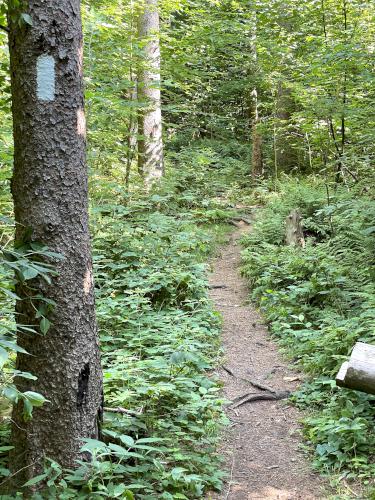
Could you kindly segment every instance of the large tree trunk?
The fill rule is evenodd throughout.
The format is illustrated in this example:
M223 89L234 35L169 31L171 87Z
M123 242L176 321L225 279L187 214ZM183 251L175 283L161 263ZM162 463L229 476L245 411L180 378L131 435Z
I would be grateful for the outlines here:
M17 483L22 483L40 471L45 457L53 459L65 466L74 466L84 437L97 438L102 405L102 379L95 313L92 267L88 221L88 194L85 152L85 121L82 82L82 33L79 0L29 0L27 22L20 22L20 15L25 9L10 7L9 20L10 32L9 39L14 129L14 171L12 186L16 223L16 241L42 242L64 258L57 265L58 274L50 285L34 279L34 296L38 293L55 301L56 305L50 316L52 326L46 334L29 334L18 332L18 342L30 355L18 354L17 369L30 372L38 378L36 382L20 378L15 380L20 391L34 391L43 394L49 401L40 408L35 408L32 420L24 421L22 403L15 404L13 412L11 468ZM30 290L19 284L17 292L20 297L16 307L18 324L38 325L33 308L28 297Z
M138 144L138 167L147 188L151 187L153 183L161 178L164 172L161 105L160 78L160 54L158 0L145 0L138 20L138 33L140 44L144 43L144 60L139 64L138 75L138 100L141 106L139 113L138 128L139 137Z

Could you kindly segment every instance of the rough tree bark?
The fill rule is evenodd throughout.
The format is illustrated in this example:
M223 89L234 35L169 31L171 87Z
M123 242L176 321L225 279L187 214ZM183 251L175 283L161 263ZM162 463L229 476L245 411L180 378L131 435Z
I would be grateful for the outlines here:
M138 169L144 179L146 188L150 188L152 184L161 178L164 172L161 103L160 80L160 54L158 0L145 0L138 18L138 33L139 41L144 44L144 50L145 60L139 64L138 73L138 100L142 107L139 112L138 125Z
M11 65L12 103L14 135L14 170L12 185L16 223L16 241L41 242L64 257L57 265L58 276L52 279L51 286L34 279L34 295L39 293L57 302L51 316L52 326L45 335L18 333L18 342L30 355L18 354L17 369L33 373L38 379L34 381L19 378L15 380L20 391L31 390L42 394L50 401L39 408L35 408L32 420L24 421L22 402L15 405L13 411L11 467L16 484L20 484L41 471L45 457L53 459L65 466L74 466L84 437L97 438L102 405L102 377L96 324L90 241L88 225L88 193L85 151L85 121L82 82L82 32L79 0L30 0L26 12L30 17L27 22L20 22L21 7L12 8L13 2L9 2L9 42ZM17 292L21 298L16 305L18 323L39 325L28 297L29 291L19 283Z

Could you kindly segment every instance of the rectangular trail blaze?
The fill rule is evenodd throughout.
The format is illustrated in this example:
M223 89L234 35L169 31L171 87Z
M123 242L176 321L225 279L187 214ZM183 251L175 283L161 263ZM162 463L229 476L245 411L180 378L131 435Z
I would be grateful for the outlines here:
M37 96L39 100L44 101L53 101L55 98L55 61L53 57L49 55L44 54L39 56L37 60Z

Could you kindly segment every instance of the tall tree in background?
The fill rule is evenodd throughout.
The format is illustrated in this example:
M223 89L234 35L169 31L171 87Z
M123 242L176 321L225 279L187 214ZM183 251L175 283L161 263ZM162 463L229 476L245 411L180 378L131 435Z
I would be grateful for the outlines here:
M253 105L252 133L252 175L253 179L259 179L263 174L263 164L262 141L262 137L259 131L259 125L260 121L259 117L258 100L258 94L255 88L252 93Z
M138 142L138 168L148 189L153 183L162 177L164 171L163 150L161 104L160 79L160 52L158 0L145 0L138 18L138 34L140 43L144 45L144 60L139 64L137 92L141 107L139 111L138 128L139 137Z
M85 151L85 121L82 85L82 32L79 0L30 0L27 13L16 2L9 1L9 47L10 51L14 140L14 170L12 186L16 223L16 242L31 246L37 242L47 245L49 249L63 255L57 266L58 276L49 284L34 279L32 295L40 295L53 300L56 305L47 320L40 326L35 314L35 302L30 300L30 290L21 283L18 285L17 320L19 324L34 326L39 333L18 332L18 342L30 355L17 355L17 369L30 372L37 377L36 382L18 377L17 384L20 391L31 391L43 394L48 401L40 408L35 408L32 419L25 419L23 406L20 402L14 406L13 414L11 467L17 482L21 483L42 470L44 458L51 458L66 466L73 466L78 457L83 437L97 438L102 402L101 371L95 313L91 255L88 222L88 196Z
M259 114L258 89L257 91L256 85L251 94L253 103L249 105L249 108L253 110L252 114L252 121L251 126L252 134L252 171L251 171L253 179L259 179L263 174L263 162L262 141L262 137L259 130L259 125L260 121ZM259 69L258 62L257 37L257 14L255 10L251 16L253 25L252 44L252 48L253 62L255 73L258 73Z

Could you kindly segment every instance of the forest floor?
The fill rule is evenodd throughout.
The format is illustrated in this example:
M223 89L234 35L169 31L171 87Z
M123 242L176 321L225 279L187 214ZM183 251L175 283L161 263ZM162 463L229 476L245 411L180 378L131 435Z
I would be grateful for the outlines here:
M213 263L213 271L210 278L211 288L211 297L223 318L223 337L224 359L223 364L219 370L219 375L224 385L224 397L233 403L227 407L227 413L230 423L222 443L222 452L225 457L225 465L228 475L220 499L240 500L251 499L307 500L327 498L330 494L325 494L327 486L323 479L313 473L307 459L301 449L301 427L299 422L302 414L285 400L266 400L249 402L235 408L235 401L241 402L240 397L249 393L265 395L270 393L254 387L248 380L278 391L295 391L303 376L290 368L288 363L279 353L276 345L270 338L266 327L256 309L247 303L249 293L245 280L241 277L239 269L241 263L239 239L244 231L249 231L249 226L239 229L231 235L230 240Z

